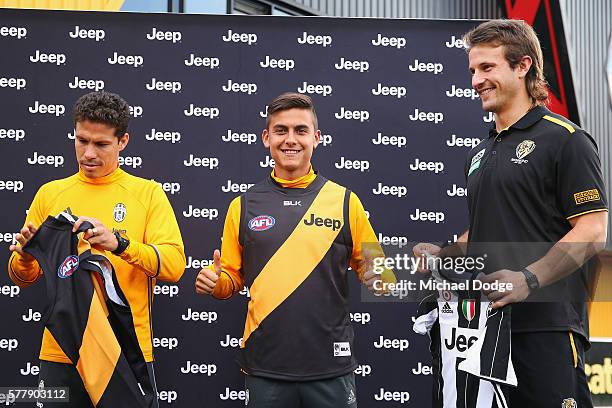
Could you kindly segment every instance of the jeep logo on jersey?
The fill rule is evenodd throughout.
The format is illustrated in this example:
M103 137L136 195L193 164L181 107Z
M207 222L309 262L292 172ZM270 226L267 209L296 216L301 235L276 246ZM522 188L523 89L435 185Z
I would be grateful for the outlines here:
M462 303L462 311L464 316L468 322L471 322L474 317L475 317L476 305L476 301L472 299L467 299L469 300L463 300Z
M71 276L75 272L79 265L79 258L74 255L70 255L62 262L58 268L58 276L61 278L67 278Z
M125 219L126 215L126 206L122 203L117 203L114 208L113 213L113 217L116 222L121 222Z
M304 224L310 226L310 225L321 226L332 228L333 231L336 231L340 229L342 225L341 220L336 219L316 217L312 212L309 220L305 219L303 220Z
M271 228L275 225L275 220L273 217L265 215L261 215L251 219L248 223L249 230L258 231L263 231L267 230Z

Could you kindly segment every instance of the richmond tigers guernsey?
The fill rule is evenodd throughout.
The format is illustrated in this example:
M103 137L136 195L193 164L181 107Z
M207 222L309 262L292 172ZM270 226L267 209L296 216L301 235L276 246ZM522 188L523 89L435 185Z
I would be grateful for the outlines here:
M292 181L281 180L272 175L254 186L230 204L225 223L221 255L222 273L213 293L216 298L227 298L247 285L251 294L244 331L242 349L237 361L245 373L275 379L303 381L336 377L352 371L358 366L353 351L353 334L348 311L348 281L347 266L351 266L360 279L365 271L362 245L373 244L379 249L374 257L381 254L374 232L356 195L348 190L314 173L311 168L309 174ZM383 273L383 281L394 281L394 275L389 271Z
M185 269L185 257L183 244L174 212L164 192L156 182L131 175L118 168L107 176L94 179L86 177L81 171L67 178L48 182L39 189L31 204L24 225L31 221L37 228L50 215L56 215L68 208L75 214L94 217L102 222L107 228L124 231L130 240L130 245L119 257L107 252L108 258L114 266L118 280L131 307L138 340L147 362L153 361L151 313L153 290L157 279L174 282L178 281ZM37 262L27 263L14 251L9 260L8 267L10 279L21 287L29 286L40 278L42 271ZM61 363L71 363L49 331L44 329L39 359Z
M76 234L71 231L77 218L66 212L55 218L50 215L24 247L24 251L34 256L44 272L47 291L47 304L42 321L74 365L93 405L98 408L114 407L151 408L156 398L142 350L139 345L129 304L119 284L112 264L102 253L92 248L87 241L78 238L78 234L94 226L88 222L82 223Z

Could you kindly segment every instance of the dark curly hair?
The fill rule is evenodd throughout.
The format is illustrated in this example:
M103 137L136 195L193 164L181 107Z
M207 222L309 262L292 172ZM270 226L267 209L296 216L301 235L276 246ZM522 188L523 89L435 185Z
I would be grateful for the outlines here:
M115 129L115 136L121 138L127 131L130 118L129 105L123 98L116 94L104 91L88 93L80 97L76 102L73 109L74 125L78 122L89 121L95 123L100 123L105 124Z

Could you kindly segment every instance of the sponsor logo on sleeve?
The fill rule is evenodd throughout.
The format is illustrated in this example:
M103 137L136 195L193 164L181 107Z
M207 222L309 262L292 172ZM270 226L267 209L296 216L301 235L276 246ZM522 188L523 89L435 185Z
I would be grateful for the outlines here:
M601 198L598 189L589 189L591 190L581 191L583 192L574 193L574 199L576 204L578 205L594 201L599 201Z

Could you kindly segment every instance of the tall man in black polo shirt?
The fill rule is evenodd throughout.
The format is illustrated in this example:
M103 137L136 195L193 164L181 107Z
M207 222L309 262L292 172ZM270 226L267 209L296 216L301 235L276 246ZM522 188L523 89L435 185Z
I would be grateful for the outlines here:
M467 243L467 254L488 253L487 275L481 281L513 284L513 289L505 292L485 291L494 309L512 304L512 357L518 380L518 387L510 392L511 407L593 407L584 371L584 350L589 346L585 275L588 259L605 245L607 230L607 203L596 144L590 135L565 118L550 111L544 106L547 96L541 47L534 30L522 21L494 20L482 24L465 35L473 87L481 98L484 110L494 113L495 123L488 136L469 153L465 168L468 190L469 228L458 241ZM425 251L436 255L441 248L431 244L420 244L414 247L415 256L421 256Z

